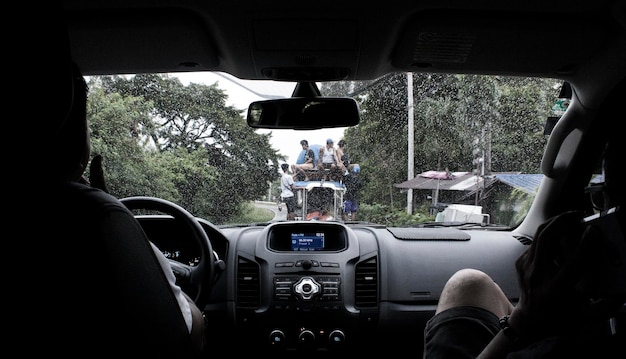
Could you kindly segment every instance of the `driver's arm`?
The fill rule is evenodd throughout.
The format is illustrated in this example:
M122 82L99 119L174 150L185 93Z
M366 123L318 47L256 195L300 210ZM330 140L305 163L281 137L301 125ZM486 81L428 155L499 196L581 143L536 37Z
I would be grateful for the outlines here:
M179 305L186 324L191 336L194 347L198 350L198 354L203 351L205 343L205 336L204 332L205 328L205 323L203 315L201 311L196 305L194 301L176 284L176 278L167 259L159 249L159 248L151 242L149 242L159 262L175 296Z

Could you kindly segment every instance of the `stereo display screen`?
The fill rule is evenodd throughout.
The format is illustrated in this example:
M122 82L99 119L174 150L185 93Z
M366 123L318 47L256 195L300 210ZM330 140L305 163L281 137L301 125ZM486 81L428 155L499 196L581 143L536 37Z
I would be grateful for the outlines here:
M325 236L324 232L307 233L301 232L291 232L291 251L321 251L325 249Z
M276 225L269 229L267 245L269 249L280 252L334 252L346 250L348 242L348 236L345 228L340 225L328 224L324 225L312 223L298 223L289 223Z

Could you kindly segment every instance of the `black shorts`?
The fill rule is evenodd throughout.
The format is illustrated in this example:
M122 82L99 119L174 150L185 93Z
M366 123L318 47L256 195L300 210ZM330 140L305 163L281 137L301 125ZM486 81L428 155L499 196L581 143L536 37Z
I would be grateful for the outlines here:
M294 213L296 209L296 203L295 196L292 196L288 197L283 197L283 200L286 206L288 214L289 213Z
M499 331L499 318L494 314L482 308L466 306L448 309L431 318L426 325L424 339L424 352L423 359L456 358L476 358ZM618 336L588 335L572 335L550 336L534 342L526 347L511 352L506 355L506 359L567 358L623 358L623 339Z
M500 330L498 317L488 310L476 307L465 306L452 308L441 312L430 319L426 325L424 336L424 359L451 358L475 358L486 346Z

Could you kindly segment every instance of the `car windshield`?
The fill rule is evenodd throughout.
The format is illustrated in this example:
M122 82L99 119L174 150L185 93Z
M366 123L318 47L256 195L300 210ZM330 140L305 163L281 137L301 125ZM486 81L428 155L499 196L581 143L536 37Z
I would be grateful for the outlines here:
M566 108L568 99L563 95L563 81L554 79L478 75L398 72L370 81L317 82L322 96L351 97L358 103L361 118L359 125L315 130L255 129L246 124L246 113L250 102L269 99L290 98L296 83L277 81L242 80L224 73L181 73L86 77L90 87L88 113L91 136L92 155L103 155L108 189L117 197L140 195L160 197L180 204L191 212L218 225L246 225L286 220L286 212L281 199L281 164L286 162L298 190L296 220L325 220L367 222L390 226L462 226L493 228L514 228L525 218L541 180L540 162L551 127ZM319 165L319 148L332 148L346 155L336 172ZM360 177L357 217L345 211L348 177ZM302 171L293 166L302 164L308 148L314 150L314 166ZM301 145L302 139L308 142L307 148Z

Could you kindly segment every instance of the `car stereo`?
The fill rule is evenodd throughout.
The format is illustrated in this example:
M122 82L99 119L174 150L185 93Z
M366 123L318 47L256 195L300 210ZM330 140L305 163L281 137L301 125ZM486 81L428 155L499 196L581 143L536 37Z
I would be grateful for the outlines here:
M343 250L347 248L347 234L344 228L340 226L312 224L296 224L292 225L286 225L276 226L271 229L268 236L268 249L279 252L335 252Z

